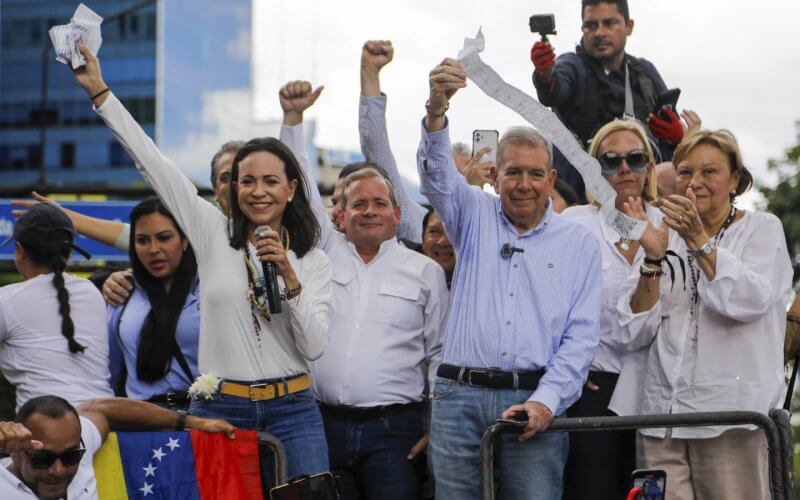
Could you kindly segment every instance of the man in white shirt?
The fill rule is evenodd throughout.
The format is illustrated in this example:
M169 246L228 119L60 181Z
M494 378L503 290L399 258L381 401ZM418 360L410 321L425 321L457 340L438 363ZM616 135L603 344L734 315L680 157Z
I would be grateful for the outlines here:
M91 400L75 408L62 398L55 396L41 396L30 400L20 408L15 422L0 422L0 449L11 453L11 460L0 467L0 496L3 500L52 499L88 500L98 498L92 460L112 428L137 429L192 429L210 432L225 432L233 439L234 427L226 421L189 416L184 412L174 412L146 402L122 398L112 398Z
M320 401L328 444L332 471L341 478L343 498L393 500L419 498L419 480L414 460L427 445L427 431L422 427L423 403L427 401L426 385L432 384L439 362L448 295L444 271L436 262L399 244L395 236L402 217L392 184L374 169L366 168L349 175L343 183L337 221L344 233L337 232L327 216L319 194L313 191L311 203L321 227L320 244L331 260L333 286L329 343L323 355L313 366L315 385ZM280 139L292 148L302 166L307 168L302 135L302 114L319 96L307 82L291 82L281 90L281 103L285 114Z

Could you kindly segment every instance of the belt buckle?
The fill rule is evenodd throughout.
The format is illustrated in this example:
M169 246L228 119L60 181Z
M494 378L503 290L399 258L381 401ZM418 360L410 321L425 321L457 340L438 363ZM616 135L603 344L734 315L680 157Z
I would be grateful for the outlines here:
M248 386L248 390L249 396L250 401L253 402L259 401L259 399L254 396L254 389L265 389L269 384L265 383L262 383L258 384L253 384Z
M488 376L489 371L485 369L471 369L467 375L467 383L472 387L481 387L472 382L472 376L477 373L480 374L486 375Z

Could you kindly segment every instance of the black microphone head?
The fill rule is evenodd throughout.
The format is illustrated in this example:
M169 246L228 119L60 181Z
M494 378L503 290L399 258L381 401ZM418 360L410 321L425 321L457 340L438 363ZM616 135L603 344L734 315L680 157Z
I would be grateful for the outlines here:
M502 258L506 259L510 258L513 254L513 250L514 251L509 243L506 243L502 245L501 249L500 254Z

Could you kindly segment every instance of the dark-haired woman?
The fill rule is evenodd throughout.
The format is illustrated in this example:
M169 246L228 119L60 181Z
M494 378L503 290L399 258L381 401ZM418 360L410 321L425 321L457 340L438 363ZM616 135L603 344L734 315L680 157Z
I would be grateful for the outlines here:
M203 291L201 297L201 323L198 359L201 376L191 389L193 397L189 412L201 416L221 416L238 427L269 431L282 441L287 452L289 475L312 474L328 470L328 454L320 413L311 390L308 361L318 358L326 347L330 314L331 273L329 261L322 251L315 249L320 227L308 203L308 184L290 150L279 141L271 138L250 140L237 153L231 170L230 219L198 195L195 186L162 154L103 82L97 59L82 45L80 51L87 59L87 65L75 71L76 78L94 102L97 111L134 159L139 170L174 216L194 250ZM270 314L263 286L262 265L270 261L276 269L278 288L283 291L281 314ZM264 238L255 240L256 227L270 226Z
M174 409L188 409L187 391L197 374L197 350L200 325L200 302L196 260L187 240L170 213L157 197L142 200L130 213L130 239L129 254L133 270L134 291L125 304L108 309L108 324L110 340L112 384L116 387L124 377L125 392L128 397L143 400Z
M781 221L772 214L737 208L732 202L752 185L752 177L744 166L738 145L731 132L701 130L688 135L677 147L672 158L677 171L676 194L657 201L665 226L658 230L650 224L639 241L647 256L618 301L619 324L633 343L647 348L647 358L640 374L622 372L620 386L627 375L643 379L641 393L627 396L638 403L637 414L654 414L729 411L751 411L766 414L780 404L785 389L783 359L786 306L790 298L792 270ZM640 464L644 468L665 469L669 478L669 498L723 498L769 499L767 449L764 433L752 426L712 426L641 430ZM675 273L661 263L668 249L682 258L685 271L674 265ZM649 219L638 200L627 203L629 213L643 220Z
M74 405L95 398L111 396L108 365L108 341L104 318L105 305L100 294L91 282L65 273L66 264L74 245L74 230L68 218L57 208L42 204L33 206L16 222L13 234L15 242L14 263L25 281L0 288L0 369L16 388L17 409L31 398L56 393Z

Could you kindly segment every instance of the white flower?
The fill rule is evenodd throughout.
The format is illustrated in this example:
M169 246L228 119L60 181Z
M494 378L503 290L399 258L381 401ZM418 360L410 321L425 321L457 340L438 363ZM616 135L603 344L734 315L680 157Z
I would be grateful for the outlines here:
M217 392L221 380L214 374L210 372L210 373L203 374L197 377L195 381L188 390L188 395L192 398L198 398L212 399Z

